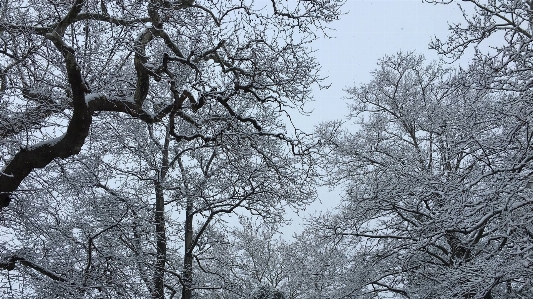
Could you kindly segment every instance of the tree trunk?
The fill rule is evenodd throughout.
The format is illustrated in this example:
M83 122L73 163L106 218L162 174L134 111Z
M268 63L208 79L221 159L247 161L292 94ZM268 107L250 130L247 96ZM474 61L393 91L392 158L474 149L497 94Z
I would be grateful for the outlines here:
M186 213L185 226L185 248L183 270L182 274L183 278L182 299L192 299L192 279L193 247L193 207L192 199L188 198L187 201Z
M167 132L164 145L162 151L162 163L159 176L154 183L156 196L155 213L155 226L156 248L156 258L154 270L152 298L155 299L164 299L164 281L166 257L166 234L164 210L165 210L164 195L164 189L162 185L164 182L165 177L168 171L169 163L168 151L170 139L170 136L167 130Z
M163 189L159 181L156 185L156 199L155 222L156 244L156 258L154 270L153 284L154 282L152 298L157 299L164 299L164 280L166 257L166 234L165 230L164 207L164 200Z

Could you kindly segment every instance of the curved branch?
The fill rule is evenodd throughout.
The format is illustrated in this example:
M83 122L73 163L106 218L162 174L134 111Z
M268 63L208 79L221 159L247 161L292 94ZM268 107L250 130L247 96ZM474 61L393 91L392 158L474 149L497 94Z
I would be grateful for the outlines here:
M56 26L53 31L60 36L63 36L68 26L72 24L81 11L83 4L84 6L85 0L76 0L72 6L71 10L68 13Z

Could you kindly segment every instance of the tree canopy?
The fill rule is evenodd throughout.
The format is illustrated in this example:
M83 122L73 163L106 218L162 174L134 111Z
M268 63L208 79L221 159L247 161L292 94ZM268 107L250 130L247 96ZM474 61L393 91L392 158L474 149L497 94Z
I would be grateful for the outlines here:
M312 88L323 84L310 43L329 33L329 23L340 18L343 1L323 0L280 1L143 0L0 1L0 145L2 152L0 180L0 294L12 298L246 298L250 299L373 298L431 298L496 299L533 297L533 129L531 43L533 32L533 0L452 1L424 0L439 5L458 4L464 15L464 24L451 24L448 38L435 37L429 46L451 62L463 59L470 50L474 58L458 67L441 60L433 62L414 52L400 52L380 58L370 81L347 88L348 119L318 124L312 135L295 128L290 119L312 98ZM285 215L287 206L299 212L316 199L316 187L342 187L342 203L335 211L323 212L309 219L303 231L290 240L280 237L280 227L290 221Z

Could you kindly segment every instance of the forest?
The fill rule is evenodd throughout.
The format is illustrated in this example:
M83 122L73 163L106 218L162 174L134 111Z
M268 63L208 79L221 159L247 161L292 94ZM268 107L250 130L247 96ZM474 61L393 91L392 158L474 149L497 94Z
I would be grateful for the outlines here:
M342 8L347 0L20 0L0 0L0 297L8 299L54 298L251 299L391 299L484 299L533 298L533 126L533 43L533 0L423 0L428 5L459 5L463 12L463 23L450 25L447 37L434 37L428 46L443 58L432 62L415 52L394 52L380 59L368 82L346 87L347 112L339 112L338 120L319 123L310 132L295 126L291 117L306 113L304 105L313 99L313 88L327 88L311 43L332 33L330 25L346 15ZM317 187L342 189L342 202L335 210L315 215L292 239L281 236L280 228L289 222L286 211L301 211L318 199ZM474 52L464 67L452 64Z

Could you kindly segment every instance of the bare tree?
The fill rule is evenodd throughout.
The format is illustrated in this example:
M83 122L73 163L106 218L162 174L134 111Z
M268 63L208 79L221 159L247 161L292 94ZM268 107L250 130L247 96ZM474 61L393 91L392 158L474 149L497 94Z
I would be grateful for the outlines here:
M218 272L218 276L210 276L200 272L198 278L212 285L225 286L214 292L202 292L206 297L230 299L243 298L285 298L289 299L310 298L337 298L346 295L346 288L353 287L353 283L346 283L353 279L353 264L350 264L350 258L355 252L350 244L340 242L325 236L323 227L307 229L290 240L278 233L278 224L255 221L250 217L241 217L241 226L216 232L210 239L223 239L225 242L209 243L211 247L203 257L203 268L208 272Z

